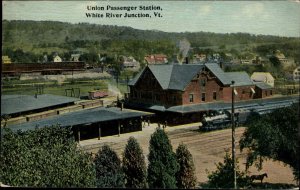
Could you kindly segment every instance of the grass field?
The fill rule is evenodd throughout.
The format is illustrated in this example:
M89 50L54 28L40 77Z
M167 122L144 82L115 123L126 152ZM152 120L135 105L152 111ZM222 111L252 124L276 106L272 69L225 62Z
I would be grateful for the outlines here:
M44 94L65 95L65 91L66 89L79 88L80 90L80 95L83 96L88 95L88 92L92 90L98 89L103 90L107 90L108 85L106 80L91 80L89 81L74 81L68 82L61 84L59 84L55 81L39 81L41 82L32 81L28 82L28 81L22 83L20 82L5 84L2 85L2 94L16 94L33 95L38 92L37 91L37 87L39 86L43 86L43 92Z
M2 87L1 92L5 95L17 94L24 95L33 95L38 92L38 86L42 86L44 94L49 94L65 96L66 94L66 89L70 89L74 88L75 93L76 97L83 96L87 96L89 91L98 89L101 90L108 91L109 85L118 88L122 94L129 91L125 83L118 83L113 79L101 79L103 80L95 79L75 79L73 80L67 80L59 85L57 81L41 80L30 80L22 81L18 80L2 81ZM69 96L71 91L68 91ZM79 88L80 90L80 95L79 92Z

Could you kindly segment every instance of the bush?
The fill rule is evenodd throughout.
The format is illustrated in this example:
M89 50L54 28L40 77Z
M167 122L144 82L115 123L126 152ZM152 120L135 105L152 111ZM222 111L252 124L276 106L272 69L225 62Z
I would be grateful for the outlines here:
M97 183L97 187L104 188L111 188L124 187L124 174L121 167L121 162L115 151L112 150L108 145L104 145L98 152L96 155L95 160L96 173Z
M10 186L29 187L95 187L95 168L91 156L78 149L72 133L70 129L62 128L58 126L52 126L24 132L18 131L16 134L6 127L5 129L2 141L2 146L0 170L1 182Z
M172 147L168 138L167 134L161 129L157 129L151 136L149 148L149 153L148 158L149 162L148 169L148 183L150 188L176 188L176 180L175 173L179 170L179 166L177 162L175 153L172 151Z

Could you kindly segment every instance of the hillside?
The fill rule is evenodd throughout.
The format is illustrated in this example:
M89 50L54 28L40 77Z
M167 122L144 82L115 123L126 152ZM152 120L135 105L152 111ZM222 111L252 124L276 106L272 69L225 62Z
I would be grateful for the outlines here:
M210 48L215 50L220 48L234 51L235 50L239 51L246 46L252 48L262 45L282 49L280 48L292 43L292 48L289 48L295 50L294 46L300 42L300 38L294 38L260 35L255 35L243 33L220 34L205 32L198 32L172 33L150 30L140 30L129 27L105 25L100 25L84 23L75 24L51 21L10 21L4 20L2 23L3 30L2 35L2 51L9 51L20 49L25 52L29 52L40 56L46 53L57 52L60 54L76 50L89 53L94 52L100 52L110 54L123 54L127 55L131 54L141 60L144 54L153 53L164 53L169 56L173 55L176 50L176 43L180 40L186 38L194 49Z
M105 25L100 25L84 23L74 24L50 21L10 21L4 20L2 23L4 33L2 34L4 45L10 45L16 47L21 44L26 46L41 45L45 43L50 43L61 44L66 42L79 41L91 41L100 42L107 39L116 40L162 40L170 40L175 42L180 39L187 38L193 47L201 47L226 44L226 45L254 43L278 43L292 41L294 38L259 35L253 35L244 33L226 34L220 34L205 32L201 32L191 33L187 32L183 33L172 33L150 30L140 30L129 27Z

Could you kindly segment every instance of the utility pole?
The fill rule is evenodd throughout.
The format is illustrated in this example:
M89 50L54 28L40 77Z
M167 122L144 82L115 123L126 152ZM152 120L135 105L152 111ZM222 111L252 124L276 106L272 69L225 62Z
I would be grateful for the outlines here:
M234 104L234 98L235 94L234 92L235 88L234 90L234 85L235 81L231 81L232 91L232 107L231 114L232 130L232 152L233 168L234 184L234 189L238 188L237 187L236 178L236 169L235 152L235 121Z

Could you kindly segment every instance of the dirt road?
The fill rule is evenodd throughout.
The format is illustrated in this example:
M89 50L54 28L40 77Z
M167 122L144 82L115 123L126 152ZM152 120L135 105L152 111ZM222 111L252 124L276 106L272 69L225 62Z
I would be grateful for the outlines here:
M207 181L207 174L206 170L211 171L217 170L215 164L222 161L225 154L225 150L229 150L231 154L231 129L228 129L202 133L198 131L199 123L195 123L191 124L172 127L168 127L165 129L171 141L174 152L180 143L186 144L192 154L196 168L196 173L198 182L202 183ZM121 134L121 137L115 136L105 137L100 140L96 139L85 140L80 142L80 145L88 152L96 153L102 145L107 144L111 146L118 154L121 158L124 148L129 137L134 136L138 141L142 147L146 159L149 152L148 146L151 135L155 130L158 124L154 124L146 125L142 131L126 134ZM269 175L264 182L277 183L283 183L296 184L293 180L292 170L281 162L268 160L264 163L262 171L258 171L254 166L249 169L250 174L260 174L265 172ZM245 171L245 158L246 152L240 153L238 143L245 129L246 128L241 127L236 129L236 154L239 161L239 166L241 170Z

